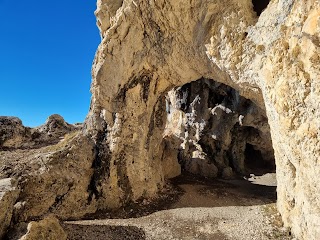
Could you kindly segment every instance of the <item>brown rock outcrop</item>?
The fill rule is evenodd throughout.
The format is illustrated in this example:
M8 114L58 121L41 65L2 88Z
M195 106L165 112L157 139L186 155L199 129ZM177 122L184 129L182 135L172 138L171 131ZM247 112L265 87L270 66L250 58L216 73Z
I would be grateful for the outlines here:
M75 134L70 136L58 144L33 150L29 150L6 151L0 152L1 171L0 178L7 177L15 178L21 191L14 212L14 222L27 221L44 216L49 213L53 213L62 219L73 218L73 219L81 217L87 213L91 213L96 211L95 203L89 200L91 192L90 185L93 172L92 167L92 162L94 158L94 149L93 142L86 137Z
M87 213L95 212L97 208L95 202L91 200L92 191L90 187L93 173L92 167L96 149L92 140L81 134L79 130L81 125L72 125L65 122L61 116L57 115L50 116L45 124L39 127L31 129L23 126L20 120L16 118L10 118L2 117L0 120L9 119L1 128L5 134L6 140L2 146L0 153L0 182L10 178L22 192L13 195L9 192L4 195L4 209L6 209L6 228L10 223L11 217L14 224L40 218L50 213L54 213L60 218L64 219L71 218L75 219L83 216ZM10 198L8 202L8 196L16 196Z
M99 200L102 206L108 207L111 205L118 206L130 200L153 196L162 188L166 176L177 174L179 170L170 173L164 168L169 162L162 162L162 156L168 144L163 144L163 134L166 124L165 96L172 88L180 86L203 77L225 83L239 90L241 94L251 98L263 108L262 98L257 87L240 88L225 72L220 70L207 56L205 46L215 32L215 28L222 26L225 22L223 16L234 16L234 23L241 19L243 23L238 30L246 29L247 25L254 24L255 18L251 3L244 1L242 5L237 1L230 1L230 5L220 4L213 4L207 1L185 3L181 1L98 1L97 18L103 39L98 49L93 68L92 99L91 110L86 121L86 132L98 141L103 140L110 154L106 156L108 175L99 184ZM106 12L109 7L113 9L117 5L122 6L115 11Z
M238 53L228 50L224 47L234 43L230 40L220 43L212 41L208 46L208 52L212 59L219 67L232 74L234 79L241 79L245 82L251 81L256 83L262 91L271 132L277 167L278 197L278 207L286 226L290 226L295 234L300 239L316 239L320 234L319 230L320 208L320 198L319 194L320 186L319 178L320 168L318 162L320 154L320 116L319 105L320 101L319 86L320 71L318 67L319 53L319 24L320 14L318 1L272 1L262 14L255 25L248 28L248 35L242 46L242 51ZM224 57L218 56L217 48L222 49L225 53ZM242 61L235 62L237 58ZM238 71L241 74L233 74Z
M67 133L73 132L81 129L82 125L75 125L67 123L60 115L56 114L49 116L45 124L35 128L25 127L20 119L16 117L10 117L0 116L0 149L26 149L37 148L49 145L58 143Z
M14 205L18 197L19 193L19 191L17 187L17 183L14 179L8 178L4 179L0 179L0 239L4 238L5 233L11 222L12 214L14 209Z
M27 128L22 125L22 121L19 118L15 117L0 117L0 148L15 148L20 146L24 144L22 143L31 139L31 133L28 128Z
M49 216L38 222L33 221L28 224L28 230L26 234L19 239L22 240L41 240L45 239L50 240L65 240L67 239L67 235L59 223L59 220L53 216Z

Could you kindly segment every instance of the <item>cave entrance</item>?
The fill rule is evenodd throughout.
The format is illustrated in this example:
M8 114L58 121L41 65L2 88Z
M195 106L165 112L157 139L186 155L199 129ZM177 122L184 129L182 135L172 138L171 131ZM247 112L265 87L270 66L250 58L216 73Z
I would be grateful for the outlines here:
M260 16L263 11L264 10L265 10L270 2L270 0L252 0L253 8L254 10L257 14L257 16Z
M181 175L196 176L205 179L245 180L254 181L256 177L271 173L270 177L275 181L275 164L274 155L268 122L265 111L250 100L240 96L239 92L228 86L210 79L202 78L198 80L173 89L166 96L167 123L164 132L164 141L163 168L168 179ZM275 187L273 183L274 196L275 196Z
M264 157L262 152L258 150L255 149L255 146L247 143L246 145L245 152L245 165L248 171L248 172L252 173L256 175L262 175L268 173L274 173L275 171L275 164L274 159L270 158L270 156L266 156L269 158Z

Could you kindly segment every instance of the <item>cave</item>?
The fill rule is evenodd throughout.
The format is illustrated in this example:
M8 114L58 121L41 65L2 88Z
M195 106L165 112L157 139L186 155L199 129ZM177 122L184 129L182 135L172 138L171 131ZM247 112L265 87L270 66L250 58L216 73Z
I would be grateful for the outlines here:
M270 0L252 0L253 8L253 9L257 14L257 16L260 16L264 9L266 9L268 5L270 2Z
M188 173L207 178L217 178L230 179L251 175L249 174L259 175L269 172L274 172L275 168L275 163L269 126L265 111L252 102L252 101L241 96L238 91L224 84L215 81L211 79L202 78L198 80L173 89L169 91L166 97L166 115L167 120L164 132L164 152L162 159L166 173L167 178L175 177L181 173Z
M266 159L263 157L263 153L260 151L255 149L255 146L248 143L246 144L245 153L245 165L248 170L252 173L256 175L262 175L266 173L273 172L275 172L275 163L274 161L270 161Z

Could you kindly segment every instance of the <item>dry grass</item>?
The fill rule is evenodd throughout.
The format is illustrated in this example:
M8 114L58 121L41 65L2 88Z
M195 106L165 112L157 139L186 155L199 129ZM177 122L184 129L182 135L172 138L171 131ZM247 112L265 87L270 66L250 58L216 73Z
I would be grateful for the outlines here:
M52 145L46 147L45 150L49 152L54 152L60 150L64 148L77 136L80 131L78 130L66 134L62 140L59 143Z

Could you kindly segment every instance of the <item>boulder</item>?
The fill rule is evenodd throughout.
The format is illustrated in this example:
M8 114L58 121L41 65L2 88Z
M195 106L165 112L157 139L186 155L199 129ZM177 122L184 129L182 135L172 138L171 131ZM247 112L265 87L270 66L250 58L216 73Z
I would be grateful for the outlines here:
M67 239L67 235L64 231L60 224L58 219L53 216L49 216L39 221L33 221L29 223L27 229L27 233L19 239L22 240L44 240L42 239L51 240L65 240Z
M19 191L17 187L17 181L11 178L7 178L5 179L0 179L0 232L0 239L2 239L6 233L7 229L10 225L14 208L15 203L19 195Z

